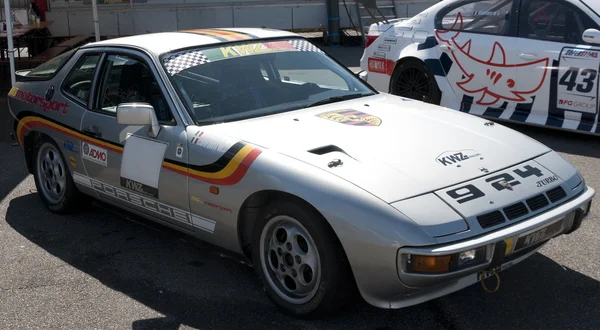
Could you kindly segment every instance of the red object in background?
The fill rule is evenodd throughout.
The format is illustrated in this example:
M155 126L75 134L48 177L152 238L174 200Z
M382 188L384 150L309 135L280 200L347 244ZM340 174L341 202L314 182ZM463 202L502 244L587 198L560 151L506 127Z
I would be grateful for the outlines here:
M46 21L45 14L48 8L48 0L33 0L36 4L40 10L40 20L42 21Z

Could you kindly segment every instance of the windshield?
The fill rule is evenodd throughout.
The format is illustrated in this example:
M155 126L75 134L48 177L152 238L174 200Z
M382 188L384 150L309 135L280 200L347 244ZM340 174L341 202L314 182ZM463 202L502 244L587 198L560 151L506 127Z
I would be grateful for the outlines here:
M345 68L326 56L320 49L303 39L285 39L284 40L249 42L213 46L177 52L164 57L163 64L177 90L197 124L207 124L234 121L278 113L375 94L373 90Z

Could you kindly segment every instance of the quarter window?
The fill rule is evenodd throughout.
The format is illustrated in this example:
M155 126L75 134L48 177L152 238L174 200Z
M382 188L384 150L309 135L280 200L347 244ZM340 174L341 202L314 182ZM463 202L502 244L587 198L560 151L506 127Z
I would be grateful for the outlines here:
M548 41L573 44L584 44L582 37L584 31L589 28L598 28L597 24L577 8L568 4L551 1L524 1L522 5L519 28L519 37Z
M83 55L71 71L65 80L63 87L64 91L72 96L72 97L86 105L88 104L93 78L101 56L100 54L94 54L92 55Z
M104 72L103 83L99 95L100 97L99 102L101 111L115 114L118 105L124 103L130 103L134 102L147 103L153 106L158 120L163 123L175 123L162 91L155 78L150 68L143 62L133 57L125 55L109 55L106 62L106 69Z
M512 11L513 4L513 0L482 0L480 1L471 1L458 7L451 9L442 16L441 21L438 25L442 30L459 30L469 32L499 35L508 35L510 31L510 15ZM459 13L462 18L462 25L460 21Z

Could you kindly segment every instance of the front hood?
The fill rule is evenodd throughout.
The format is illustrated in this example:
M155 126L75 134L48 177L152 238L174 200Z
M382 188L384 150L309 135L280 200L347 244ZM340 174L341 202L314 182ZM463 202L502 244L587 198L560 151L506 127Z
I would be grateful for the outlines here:
M368 97L253 119L211 126L211 130L278 152L318 167L352 183L389 203L433 191L485 175L546 153L550 149L536 141L498 124L488 125L486 120L445 108L386 94L381 94ZM338 158L342 164L335 163Z

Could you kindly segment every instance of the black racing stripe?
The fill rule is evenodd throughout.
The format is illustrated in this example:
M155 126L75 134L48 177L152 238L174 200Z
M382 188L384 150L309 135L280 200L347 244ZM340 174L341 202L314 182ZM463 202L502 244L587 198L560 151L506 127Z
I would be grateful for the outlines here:
M509 103L505 101L500 108L498 108L488 107L483 114L483 116L493 117L498 118L506 109L508 104Z
M578 130L588 132L592 132L593 125L595 120L596 120L596 113L591 114L589 113L582 113L580 123L577 129Z
M416 50L424 50L429 49L434 47L439 44L438 43L435 36L430 36L429 38L428 36L425 42L418 45L418 49Z
M536 96L531 96L533 102L529 103L518 103L513 113L509 119L513 121L526 122L528 118L531 113L533 104L534 104Z
M230 42L230 40L217 36L210 34L200 32L184 31L179 31L182 33L186 33L198 35L201 35L213 38L221 42Z
M453 61L447 53L443 53L440 57L440 62L444 71L446 75L448 74L453 64Z
M220 171L226 167L235 156L246 144L242 142L237 142L224 153L218 160L211 164L203 165L190 165L172 161L169 161L169 163L189 168L190 169L202 172L211 173L215 173Z
M444 77L447 76L442 67L442 65L438 59L426 59L424 62L431 70L434 75Z
M91 137L84 132L80 130L67 125L52 118L48 117L44 115L29 111L24 111L19 113L17 117L20 121L26 117L37 117L46 120L64 128L71 131L84 135L93 140L97 140L117 147L123 148L125 146L122 144L116 143L112 141L101 138Z
M474 100L474 97L463 94L463 97L461 102L460 111L463 112L469 113Z

